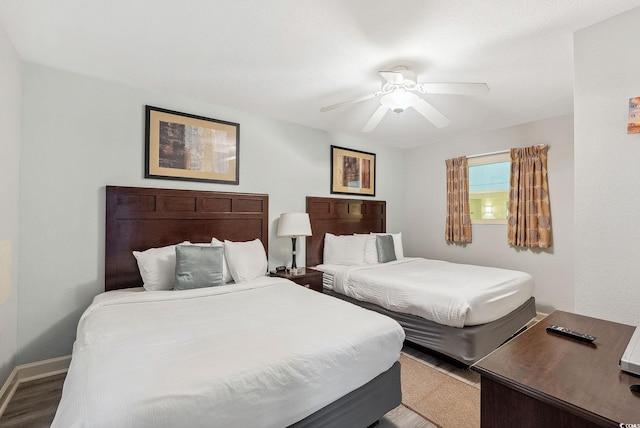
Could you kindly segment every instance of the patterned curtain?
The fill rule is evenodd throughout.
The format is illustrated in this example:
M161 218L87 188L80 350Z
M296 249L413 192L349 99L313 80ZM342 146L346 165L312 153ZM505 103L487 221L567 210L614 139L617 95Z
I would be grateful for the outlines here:
M551 248L551 223L547 173L547 144L523 148L514 148L510 149L511 167L508 221L508 243L513 246L535 248Z
M446 160L446 179L447 195L446 226L445 237L446 241L456 243L466 243L471 242L472 237L469 201L469 184L467 158L464 156Z

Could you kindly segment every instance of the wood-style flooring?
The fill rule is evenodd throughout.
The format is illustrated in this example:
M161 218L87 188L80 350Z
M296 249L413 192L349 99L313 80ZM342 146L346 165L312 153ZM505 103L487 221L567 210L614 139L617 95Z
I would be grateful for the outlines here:
M42 428L49 427L54 417L61 396L65 373L36 380L21 383L12 398L0 419L0 428ZM387 413L376 426L380 428L436 428L438 427L418 414L401 405ZM477 375L469 370L451 365L416 349L405 347L403 351L415 357L436 365L441 369L458 378ZM466 379L473 384L477 379Z
M49 428L53 419L61 396L65 374L61 374L21 384L0 419L0 428ZM401 405L387 413L377 426L379 428L438 428L421 416Z
M64 373L26 382L20 384L8 405L0 418L0 428L45 428L50 426L55 414L62 392L62 388L66 374Z

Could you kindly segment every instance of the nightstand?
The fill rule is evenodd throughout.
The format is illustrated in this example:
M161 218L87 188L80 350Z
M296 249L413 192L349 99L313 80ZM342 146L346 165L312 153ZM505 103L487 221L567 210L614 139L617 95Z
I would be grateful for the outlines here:
M292 274L288 271L280 272L271 271L269 276L285 278L305 287L319 292L323 292L322 272L311 268L298 268L296 274Z

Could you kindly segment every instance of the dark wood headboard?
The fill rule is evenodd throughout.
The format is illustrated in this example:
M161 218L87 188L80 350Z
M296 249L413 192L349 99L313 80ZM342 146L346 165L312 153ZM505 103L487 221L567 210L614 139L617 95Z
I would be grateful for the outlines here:
M386 201L363 199L353 199L313 197L307 196L306 201L306 210L310 217L313 236L306 237L306 266L315 266L322 263L324 238L325 233L331 233L337 235L374 232L379 233L386 232Z
M196 243L210 242L213 236L220 240L245 241L259 238L268 251L268 195L184 190L106 186L106 237L105 260L105 291L142 286L142 280L139 274L137 263L131 252L189 241Z

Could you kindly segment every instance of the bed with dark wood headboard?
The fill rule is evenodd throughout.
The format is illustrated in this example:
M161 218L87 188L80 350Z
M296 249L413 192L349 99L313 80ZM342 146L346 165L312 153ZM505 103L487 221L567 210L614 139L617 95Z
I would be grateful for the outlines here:
M386 232L386 201L357 199L314 197L306 197L306 210L310 217L313 235L306 237L306 265L310 267L322 263L324 239L325 233L331 233L337 235L348 235L356 233Z
M407 341L421 346L436 353L468 366L493 350L522 329L536 315L534 297L507 315L490 323L460 328L443 325L412 315L392 311L372 303L360 301L325 287L325 293L394 318L404 328ZM316 197L308 196L305 201L310 220L313 235L306 238L306 265L310 267L322 264L324 239L326 233L337 235L350 235L355 233L386 232L386 221L387 207L385 201L377 200ZM325 274L325 281L331 281L330 277Z
M142 251L187 241L198 243L210 242L213 236L222 241L246 241L258 238L262 241L264 248L268 251L268 195L257 194L131 187L106 186L105 291L142 286L142 281L132 251Z
M207 291L202 289L183 291L141 291L142 281L133 251L142 251L188 241L195 243L209 243L213 237L238 243L259 239L268 250L269 195L259 194L112 186L106 186L105 291L111 291L96 297L88 316L96 316L97 312L110 305L103 302L142 301L162 299L168 301L174 297L169 294ZM356 426L368 426L401 403L400 374L399 362L395 361L391 367L363 385L292 425L292 427ZM309 291L281 278L257 278L263 288L241 284L237 285L246 305L264 305L266 312L272 305L285 304L294 292L301 300L289 307L300 307L320 305L324 308L314 322L311 316L305 322L325 325L326 321L321 314L335 308L334 301L314 291ZM56 418L79 420L77 400L90 394L86 393L90 381L91 388L96 388L96 384L86 372L88 366L97 371L96 364L91 362L97 353L88 349L100 345L92 342L75 348L62 399ZM148 355L136 348L138 330L122 324L122 316L113 318L105 317L91 323L91 328L102 327L109 338L123 337L135 347L126 351L126 355ZM177 342L165 340L162 345L181 347L190 340L190 329L198 322L206 325L211 315L205 315L184 327L165 314L168 304L163 303L158 320L146 312L140 322L163 322L171 324L170 332L180 333L182 327L187 329ZM235 341L242 342L253 336L248 334L235 337L229 343L216 341L212 343L208 337L199 337L198 346L208 346L197 355L208 353L226 355L237 347ZM97 352L101 365L110 376L115 364L114 382L126 382L130 379L121 380L120 363L111 363L113 356L107 352ZM396 331L395 345L390 340L385 347L399 354L402 343L402 333L398 326L379 316L376 320ZM180 375L182 358L196 358L187 352L192 344L183 349L171 347L163 356L175 352L181 355L181 360L176 362L173 371ZM211 336L219 333L226 338L233 327L215 323L210 325ZM104 412L103 402L110 402L113 394L106 393L105 400L91 400L92 405ZM249 315L236 315L251 323L265 314L251 311ZM297 347L309 341L308 333L305 329L295 341ZM138 305L134 312L122 310L127 320L140 314L142 305ZM82 318L78 328L80 341L87 336ZM324 379L309 380L310 384L321 385L328 380ZM151 326L152 336L160 336L165 329L154 330ZM240 318L227 318L228 324L240 323ZM278 326L267 315L265 325ZM260 303L255 300L255 292L264 294ZM221 290L220 295L231 295L236 292ZM99 413L89 409L86 413L93 417ZM191 403L203 398L195 394ZM193 370L189 364L184 364L185 370ZM371 343L371 336L367 335L365 343ZM116 346L114 354L125 348ZM58 426L70 426L65 422L58 422ZM287 401L287 408L296 407ZM148 338L140 341L142 348ZM369 322L353 324L367 326ZM356 311L350 311L348 315L356 315ZM236 287L235 283L222 286ZM360 316L368 317L358 309ZM144 393L139 398L145 400Z

